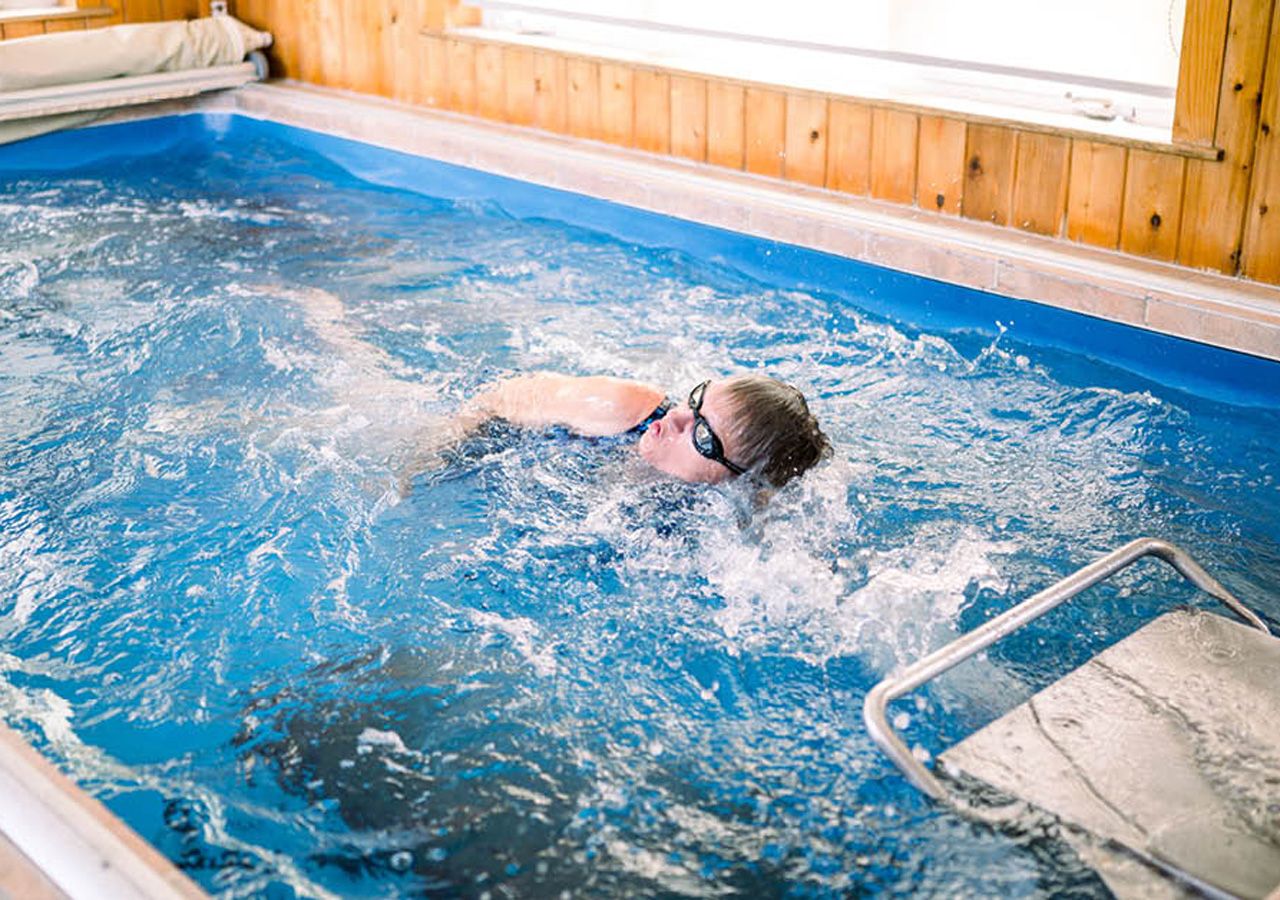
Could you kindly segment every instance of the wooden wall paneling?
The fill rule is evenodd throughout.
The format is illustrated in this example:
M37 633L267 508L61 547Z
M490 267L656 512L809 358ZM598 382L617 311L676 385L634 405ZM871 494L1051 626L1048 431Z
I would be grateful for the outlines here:
M342 14L342 0L317 0L318 33L324 36L324 40L316 41L319 48L319 63L320 83L332 87L347 87L347 78L345 60L347 51L345 39L346 23L345 18Z
M671 78L667 73L646 69L638 69L634 75L634 146L638 149L654 153L671 154Z
M916 183L917 201L919 208L957 216L961 209L964 181L967 125L964 121L936 116L921 116L919 122Z
M1066 236L1071 240L1114 249L1119 242L1125 183L1127 152L1124 147L1085 140L1074 140L1072 146L1068 190Z
M112 15L104 19L99 18L87 22L87 27L102 27L123 22L123 8L124 0L103 0L99 2L95 0L77 0L77 7L82 9L100 6L111 7ZM236 9L233 3L231 10L234 14Z
M970 123L967 130L964 195L961 214L968 218L1004 225L1008 223L1012 204L1012 191L1016 169L1016 133L1013 129L997 126Z
M599 71L600 138L616 145L628 146L632 144L634 133L634 89L635 71L630 65L615 63L601 63Z
M446 40L447 80L446 101L445 105L449 110L466 114L474 114L476 107L476 64L475 43L451 38Z
M295 43L294 54L297 66L297 73L289 76L310 83L322 83L324 78L323 55L320 37L322 33L320 19L320 0L293 0L293 8L296 18L284 34L275 34L282 29L282 23L272 21L273 39Z
M1056 237L1062 231L1065 214L1070 156L1070 140L1065 137L1040 133L1022 132L1018 135L1015 167L1016 179L1014 188L1011 224L1020 229Z
M1171 261L1177 253L1182 191L1186 162L1185 158L1169 154L1130 149L1128 159L1120 237L1120 249L1126 252Z
M1232 0L1218 111L1215 144L1225 152L1222 161L1193 160L1189 163L1177 260L1187 266L1216 269L1233 275L1237 271L1252 167L1273 0Z
M775 177L782 177L784 168L786 103L784 94L779 91L761 88L747 88L745 94L745 167L748 172Z
M268 53L271 77L299 78L303 41L301 31L307 26L302 11L304 0L281 0L273 6L270 15L264 15L260 28L272 33L273 41ZM199 0L191 0L190 8L194 15L201 13ZM173 5L172 0L165 0L167 9Z
M743 169L745 164L745 91L742 86L717 80L709 80L707 86L707 163L733 169Z
M1210 145L1214 141L1218 109L1219 91L1231 0L1187 0L1186 4L1173 129L1173 140Z
M1257 133L1253 174L1245 224L1241 258L1242 271L1247 277L1280 285L1280 18L1280 2L1274 5L1271 29L1272 38L1264 80L1264 89Z
M520 125L532 125L534 121L535 74L535 54L531 48L510 46L504 50L505 87L505 121Z
M369 46L374 58L370 62L371 79L369 92L384 97L392 97L394 90L394 71L396 28L399 16L399 8L412 0L379 0L370 3L371 9L367 17L372 32L369 39ZM293 0L282 0L287 5Z
M559 133L567 132L568 126L566 59L560 53L540 52L535 55L534 68L534 125L540 128Z
M390 5L393 0L365 0L359 3L347 2L345 6L347 19L345 37L348 54L348 83L352 90L372 95L385 96L390 94L388 72L393 56L388 40L391 14Z
M857 195L866 195L870 191L871 109L868 105L833 98L828 105L828 140L826 186L831 189Z
M161 0L161 15L164 20L172 20L191 19L199 17L201 13L199 0Z
M398 101L417 105L423 103L424 59L422 52L420 6L415 0L392 0L390 29L392 49L389 80L391 97Z
M567 92L567 126L569 134L577 137L596 140L601 138L600 111L600 65L594 61L571 57L566 62Z
M670 87L670 129L672 154L701 162L707 159L707 121L708 115L707 80L699 77L672 75Z
M44 23L38 19L29 21L11 21L3 25L5 39L14 39L45 34Z
M805 183L821 187L825 184L828 142L828 99L823 96L788 93L785 100L784 177L789 180Z
M416 68L420 79L416 94L418 103L431 107L443 107L447 104L448 81L448 57L447 40L438 35L419 28L416 35L416 50L420 58Z
M161 0L123 0L124 22L151 22L161 20L163 16ZM249 3L245 0L241 0L240 6L253 8L256 4ZM261 19L260 11L255 10L254 19Z
M49 20L45 22L45 33L55 33L69 31L83 30L87 28L86 18L78 17L72 17L53 20Z
M481 117L501 122L505 117L505 79L504 48L501 44L481 42L475 45L474 57L476 112Z
M909 204L915 201L918 142L918 117L913 113L876 107L872 112L870 183L870 192L873 197L899 203Z

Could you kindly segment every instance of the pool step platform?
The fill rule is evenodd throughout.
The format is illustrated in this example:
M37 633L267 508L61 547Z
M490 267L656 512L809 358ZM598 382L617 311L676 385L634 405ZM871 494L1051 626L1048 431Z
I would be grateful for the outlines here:
M1280 900L1280 639L1177 547L1149 537L1123 547L876 686L863 709L870 733L917 787L964 812L991 819L966 793L973 780L1051 815L1066 826L1064 835L1118 897L1206 897ZM1187 608L1165 613L940 755L937 773L910 755L882 715L888 703L1143 556L1160 557L1233 611L1246 624L1212 613Z

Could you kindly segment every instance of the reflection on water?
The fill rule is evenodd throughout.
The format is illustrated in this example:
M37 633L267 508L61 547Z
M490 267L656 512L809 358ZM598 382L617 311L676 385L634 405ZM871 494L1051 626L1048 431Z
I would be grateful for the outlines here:
M926 333L858 311L858 297L779 290L681 252L644 249L548 221L515 221L486 204L455 205L359 184L326 164L265 142L247 141L138 168L0 182L0 655L5 716L210 889L254 893L553 896L557 893L769 896L890 890L948 894L1103 894L1102 886L1044 828L993 830L958 820L921 800L874 750L860 728L860 699L879 677L1127 539L1151 532L1185 544L1255 610L1279 618L1280 516L1273 450L1280 414L1208 403L1078 358L1014 343L994 321L985 333ZM467 396L500 374L542 368L647 378L679 394L706 376L760 367L805 389L837 447L836 458L755 512L738 490L673 484L643 467L626 439L596 441L496 428L451 449L401 493L397 474ZM1168 603L1192 598L1175 578L1154 565L1128 571L1095 598L1029 629L896 711L912 745L932 754L1026 697Z

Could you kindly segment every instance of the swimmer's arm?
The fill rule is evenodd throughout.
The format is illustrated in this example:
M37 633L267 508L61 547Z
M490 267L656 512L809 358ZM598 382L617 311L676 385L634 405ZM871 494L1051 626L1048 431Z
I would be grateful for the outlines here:
M624 433L641 422L664 400L665 392L652 384L606 376L570 376L552 373L534 373L504 381L476 397L462 411L458 419L465 429L491 418L500 418L520 426L535 427L562 425L582 435L597 436Z

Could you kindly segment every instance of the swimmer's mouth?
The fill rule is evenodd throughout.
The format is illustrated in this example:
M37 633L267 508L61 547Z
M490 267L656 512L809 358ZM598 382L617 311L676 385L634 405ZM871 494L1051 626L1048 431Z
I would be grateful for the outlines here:
M658 419L651 423L648 429L655 437L659 435L663 426L662 420Z

